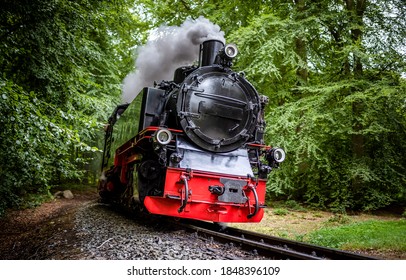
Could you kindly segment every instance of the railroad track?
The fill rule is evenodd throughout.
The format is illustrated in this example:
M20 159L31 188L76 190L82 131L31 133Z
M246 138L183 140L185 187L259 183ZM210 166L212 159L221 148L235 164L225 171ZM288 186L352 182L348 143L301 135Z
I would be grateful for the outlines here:
M229 243L248 251L251 251L271 259L313 260L378 260L371 256L320 246L310 244L258 233L231 227L222 227L217 224L202 221L183 219L176 221L163 216L156 216L152 215L132 209L132 210L119 206L115 209L133 218L136 217L143 221L152 221L151 217L159 218L163 218L163 221L186 230L194 232L198 235L209 240L215 240L224 243Z
M242 248L242 249L252 251L260 255L276 259L312 260L323 260L327 259L336 260L370 260L377 259L370 256L348 252L331 248L314 245L262 234L239 229L230 227L221 228L220 226L210 223L198 221L184 220L176 223L184 228L195 232L202 237L226 243L231 243Z

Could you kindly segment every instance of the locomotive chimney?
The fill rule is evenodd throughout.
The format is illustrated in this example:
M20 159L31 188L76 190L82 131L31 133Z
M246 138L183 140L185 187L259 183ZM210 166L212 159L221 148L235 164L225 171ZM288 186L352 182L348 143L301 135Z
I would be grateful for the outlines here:
M219 51L223 49L224 48L224 44L220 41L216 40L210 40L203 42L200 46L200 60L199 64L201 67L204 66L208 66L214 64L216 57L219 53Z

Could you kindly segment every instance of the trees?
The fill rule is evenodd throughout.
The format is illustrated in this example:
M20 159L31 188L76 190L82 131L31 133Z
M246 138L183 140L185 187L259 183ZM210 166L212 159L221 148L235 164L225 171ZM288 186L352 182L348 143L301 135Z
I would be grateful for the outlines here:
M404 7L398 1L350 1L307 2L305 8L310 14L305 20L311 20L312 16L320 15L312 21L312 27L307 29L305 40L306 44L307 67L309 71L309 84L294 87L292 93L300 95L291 102L285 103L268 115L269 137L287 149L290 160L269 184L271 192L298 199L304 198L307 202L341 211L347 208L368 210L384 207L394 202L405 203L405 162L403 154L405 153L405 99L406 93L405 82L400 76L404 71L405 59L400 48L405 42L405 34ZM382 30L393 37L383 36ZM303 55L296 50L297 56Z
M26 1L12 1L4 0L0 13L0 64L2 76L0 78L0 123L1 129L0 152L1 157L0 170L2 179L0 185L0 214L5 207L18 204L25 195L31 193L46 193L52 185L59 184L67 180L82 180L92 159L97 155L101 133L101 121L105 120L106 114L118 103L121 89L121 81L129 70L132 61L130 47L143 38L135 33L127 33L129 28L143 32L145 27L130 10L132 2L127 0L117 1L46 1L42 0Z

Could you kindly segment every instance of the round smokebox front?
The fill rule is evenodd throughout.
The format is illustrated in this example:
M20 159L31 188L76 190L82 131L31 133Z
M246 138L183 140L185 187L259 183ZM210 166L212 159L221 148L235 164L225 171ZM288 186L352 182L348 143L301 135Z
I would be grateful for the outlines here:
M245 141L251 137L256 123L256 117L258 113L258 96L254 88L243 78L231 71L227 71L222 68L214 66L210 66L201 68L190 74L181 87L180 95L178 98L177 109L180 119L180 123L186 134L193 142L203 149L215 152L226 152L234 150L240 147Z

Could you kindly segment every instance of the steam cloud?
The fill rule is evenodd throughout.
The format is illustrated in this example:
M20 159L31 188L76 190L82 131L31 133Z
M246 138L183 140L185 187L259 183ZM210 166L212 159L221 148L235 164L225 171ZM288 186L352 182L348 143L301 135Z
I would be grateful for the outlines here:
M122 93L122 100L127 103L131 102L145 86L153 86L153 81L172 80L174 72L179 66L189 65L198 59L199 51L199 45L206 40L214 39L219 40L225 43L224 32L220 31L220 27L212 23L207 19L201 16L195 20L188 19L180 26L161 26L151 34L146 44L138 49L138 54L135 63L135 71L127 75L123 82Z

